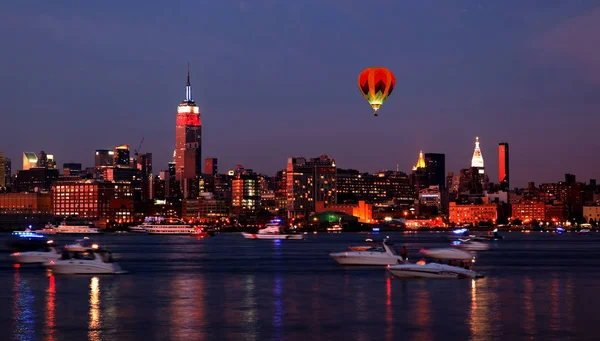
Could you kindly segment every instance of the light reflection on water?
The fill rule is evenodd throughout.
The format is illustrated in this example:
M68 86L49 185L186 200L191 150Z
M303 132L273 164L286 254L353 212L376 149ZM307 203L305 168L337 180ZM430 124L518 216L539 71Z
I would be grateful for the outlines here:
M245 307L244 322L247 327L248 325L248 331L246 334L246 340L254 341L258 339L257 310L257 306L255 288L255 281L253 275L249 275L246 277L245 288Z
M280 275L278 275L275 280L274 285L274 293L273 302L274 308L273 321L273 325L275 337L275 340L281 340L283 336L283 317L284 313L283 313L282 290L282 280Z
M549 330L553 332L557 332L561 328L560 323L559 304L561 299L560 294L560 290L559 281L555 273L551 281L550 290L550 317Z
M169 310L170 332L167 337L171 340L187 340L191 339L198 340L205 340L205 300L204 293L206 289L202 276L194 276L183 274L178 274L172 278L171 283L170 290L172 294L169 300Z
M471 304L469 314L469 322L471 333L471 339L476 340L484 340L488 339L489 333L489 320L488 322L489 305L487 291L487 278L478 280L472 279L471 282ZM479 292L477 291L479 286Z
M383 269L341 267L326 258L331 246L323 246L323 257L310 255L321 251L306 251L315 244L283 242L256 243L254 248L241 243L244 253L234 243L221 245L229 251L213 250L211 256L226 258L209 262L195 259L192 253L182 254L181 248L171 249L163 244L148 251L158 264L149 264L143 252L129 251L139 263L124 263L124 268L143 268L123 276L47 276L43 269L14 268L1 259L0 296L4 298L0 306L0 330L7 330L8 334L0 334L0 340L146 340L157 339L180 340L304 340L337 339L360 340L428 340L451 336L460 340L594 339L596 334L586 321L600 304L600 277L582 266L559 267L541 262L541 269L530 267L529 262L502 268L504 260L481 259L489 276L476 281L406 280L389 278ZM160 252L180 255L174 260L167 256L161 265ZM342 240L340 250L350 244ZM543 266L552 267L551 271L544 270Z
M21 279L21 276L19 268L15 268L14 273L13 298L13 332L14 340L35 340L35 335L34 334L35 330L34 325L36 316L33 309L34 297L27 280Z
M391 280L391 276L388 275L386 282L386 340L389 341L393 340L393 325L392 304L392 293Z
M425 341L433 339L431 324L432 304L429 291L426 287L426 280L419 280L419 288L416 292L414 297L412 310L414 310L415 322L417 329L415 339Z
M535 311L534 302L532 297L534 292L534 287L532 279L529 276L524 279L524 286L523 304L525 315L524 328L526 333L530 340L534 340L536 332L535 317Z
M100 315L101 317L100 304L100 289L99 278L94 276L90 281L90 291L89 306L90 304L89 315L88 339L92 341L101 341L101 322Z
M55 298L56 292L55 279L54 275L50 273L48 277L48 288L46 292L46 300L45 319L45 323L44 332L46 335L46 341L54 341L55 339L54 335L55 331Z

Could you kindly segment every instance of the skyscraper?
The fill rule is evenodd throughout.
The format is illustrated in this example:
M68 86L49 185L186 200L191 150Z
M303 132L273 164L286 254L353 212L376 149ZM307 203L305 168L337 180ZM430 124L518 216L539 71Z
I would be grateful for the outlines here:
M216 158L207 158L205 159L204 174L215 176L218 172L218 159Z
M428 180L428 185L431 186L435 185L439 186L439 190L442 192L444 191L446 182L445 159L445 154L437 153L425 153L425 164L426 172Z
M414 188L417 193L420 190L429 186L427 179L426 172L426 165L422 150L421 152L420 150L418 160L416 165L412 167L412 171L410 179L411 179L411 184Z
M82 172L82 164L80 163L64 163L63 166L63 174L66 176L80 176Z
M12 166L11 159L6 157L5 158L5 168L4 166L5 174L5 186L7 187L11 187L12 183Z
M176 164L176 176L179 181L186 179L193 179L202 174L201 141L201 131L200 112L198 107L192 97L192 91L191 87L189 65L188 66L188 71L186 87L186 96L184 101L177 107L176 128L176 135L174 160Z
M0 152L0 188L6 187L6 158L4 154Z
M98 168L109 167L113 166L114 160L113 161L114 155L114 151L112 150L108 150L102 149L100 150L96 150L95 153L95 168Z
M498 181L500 185L503 190L507 190L510 188L509 179L509 147L508 143L502 142L504 143L499 143L498 150L499 179Z
M113 164L115 167L126 168L130 167L130 150L129 145L125 144L123 145L117 146L114 148L113 157L114 155L114 160Z
M472 158L471 167L474 167L483 169L484 167L484 162L480 148L479 141L478 137L476 137L474 153Z
M28 170L32 168L36 168L38 160L37 155L33 152L24 152L23 155L23 170Z
M315 210L315 202L324 202L325 206L337 203L336 178L337 175L335 161L326 155L322 155L318 158L312 158L307 161L304 157L296 157L288 159L287 170L287 195L288 217L292 218L298 216L306 216Z
M251 170L242 168L239 172L236 173L235 177L232 181L232 209L235 213L254 212L260 207L261 192L260 192L258 175Z

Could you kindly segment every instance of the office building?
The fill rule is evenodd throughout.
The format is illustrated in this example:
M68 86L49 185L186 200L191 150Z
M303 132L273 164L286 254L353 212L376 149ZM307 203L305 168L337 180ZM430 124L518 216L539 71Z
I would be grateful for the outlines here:
M232 193L232 204L231 204L233 213L241 214L242 213L256 212L260 207L261 194L259 181L258 179L258 175L249 169L239 169L232 181L231 189Z
M445 158L445 154L437 153L425 153L424 156L425 168L425 172L427 177L427 181L429 186L438 186L441 193L445 190L446 182Z
M497 216L497 205L488 203L480 204L468 204L464 205L453 202L449 202L449 222L457 224L476 224L480 222L488 222L495 223Z
M130 152L129 145L125 144L125 145L116 146L114 149L113 154L114 159L113 163L114 167L123 168L128 168L131 166L130 161Z
M23 155L23 170L28 170L33 168L37 168L38 157L37 156L34 152L24 152Z
M382 171L374 174L364 173L355 170L337 169L336 190L338 203L357 203L360 199L377 205L389 202L393 205L407 207L413 204L416 196L407 174L401 172L391 171Z
M16 188L18 192L44 192L49 191L52 185L59 177L59 172L57 169L39 168L32 168L30 169L18 171L16 181Z
M80 176L84 174L82 170L82 164L80 163L64 163L63 166L63 172L64 176Z
M0 188L4 188L7 187L6 180L6 163L7 159L3 153L0 153Z
M56 217L75 217L92 221L95 225L103 227L111 222L122 223L132 223L134 215L133 194L133 188L129 182L111 182L99 180L78 180L74 181L64 181L56 182L52 187L52 192L53 212Z
M287 182L287 196L288 216L291 218L299 216L308 217L309 214L315 211L315 201L324 202L326 206L337 202L336 181L336 168L335 161L326 155L322 155L318 158L312 158L307 160L303 157L294 157L288 159L286 178Z
M114 150L99 149L95 151L95 165L94 163L95 168L99 168L112 167L114 163Z

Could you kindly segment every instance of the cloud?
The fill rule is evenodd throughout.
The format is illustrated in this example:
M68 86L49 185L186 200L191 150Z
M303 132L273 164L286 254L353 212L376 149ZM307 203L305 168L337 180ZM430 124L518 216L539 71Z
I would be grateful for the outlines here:
M569 19L535 37L533 41L533 47L538 53L539 62L544 65L556 65L576 71L579 76L595 84L600 84L600 34L600 8L596 8L586 14Z

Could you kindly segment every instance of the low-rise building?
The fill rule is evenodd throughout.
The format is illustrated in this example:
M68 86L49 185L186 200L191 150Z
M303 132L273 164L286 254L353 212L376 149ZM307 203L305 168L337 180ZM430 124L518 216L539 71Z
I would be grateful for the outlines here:
M334 204L326 205L325 202L317 202L315 205L315 212L320 213L328 211L342 212L348 215L354 216L358 218L360 223L361 222L369 223L373 221L373 205L361 200L356 204Z
M480 204L458 204L455 202L450 202L449 209L449 220L451 223L462 224L476 223L490 221L495 222L497 218L497 205L488 203Z
M546 220L546 206L543 202L528 200L524 200L520 202L512 204L512 220L517 219L521 220L525 224L529 223L535 220L538 221L542 221Z
M79 180L77 181L67 181L55 183L52 187L53 212L56 217L74 217L92 221L96 226L105 227L109 222L124 223L132 223L134 219L133 190L130 182L111 182L99 180Z

